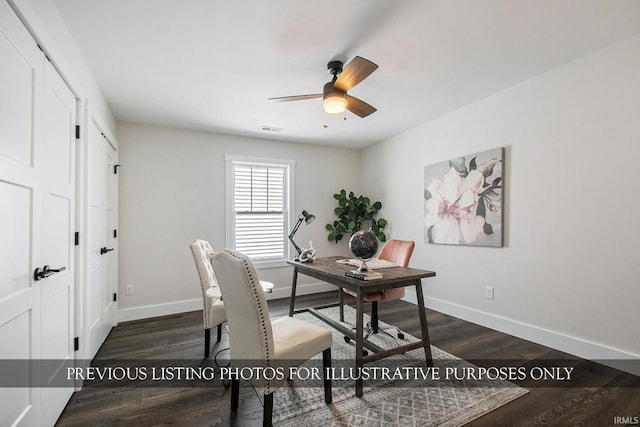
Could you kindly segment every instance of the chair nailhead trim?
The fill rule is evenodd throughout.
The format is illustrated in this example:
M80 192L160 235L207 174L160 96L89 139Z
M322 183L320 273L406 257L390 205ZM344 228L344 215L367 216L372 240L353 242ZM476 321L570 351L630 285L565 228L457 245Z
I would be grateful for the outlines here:
M191 248L192 255L197 269L200 282L202 291L203 309L203 325L205 329L211 327L209 324L207 301L206 300L206 293L205 286L202 275L200 269L198 265L197 257L192 247Z
M272 362L271 349L268 344L269 344L268 338L269 334L266 325L265 312L268 316L268 310L263 307L258 292L256 285L256 281L258 283L253 275L246 256L238 256L236 252L227 249L223 250L239 263L240 261L248 278L251 286L251 290L257 303L259 317L262 330L263 347L265 348L265 356L266 367L272 367ZM271 381L266 381L265 394L273 393L278 387L272 388Z

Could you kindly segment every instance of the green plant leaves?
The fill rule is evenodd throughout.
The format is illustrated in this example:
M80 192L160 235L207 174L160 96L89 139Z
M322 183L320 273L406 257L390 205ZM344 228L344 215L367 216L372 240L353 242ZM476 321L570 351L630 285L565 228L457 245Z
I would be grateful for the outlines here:
M334 212L338 218L333 224L327 224L325 228L329 231L328 240L338 242L347 234L351 234L359 230L370 221L371 228L377 235L380 241L386 241L386 237L383 230L387 225L387 221L382 218L376 220L375 216L382 208L382 203L377 201L372 204L370 198L362 195L356 196L352 190L347 194L346 190L342 189L339 193L334 194L333 197L338 203L338 207L334 208Z

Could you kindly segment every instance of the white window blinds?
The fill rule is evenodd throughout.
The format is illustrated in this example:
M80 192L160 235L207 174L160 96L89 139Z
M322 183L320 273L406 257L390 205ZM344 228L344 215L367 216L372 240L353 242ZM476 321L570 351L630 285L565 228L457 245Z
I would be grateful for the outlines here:
M234 163L233 168L234 185L233 192L234 238L235 249L249 256L255 260L285 259L285 232L287 224L287 165L257 165Z

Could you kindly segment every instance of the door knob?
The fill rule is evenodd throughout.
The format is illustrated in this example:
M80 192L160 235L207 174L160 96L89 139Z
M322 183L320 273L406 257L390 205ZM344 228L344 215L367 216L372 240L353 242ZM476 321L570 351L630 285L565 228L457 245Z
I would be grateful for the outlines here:
M114 250L114 248L110 248L102 247L100 250L100 254L103 255L109 252Z
M34 274L34 281L38 281L44 278L46 278L52 275L52 274L60 272L66 270L66 267L61 267L56 269L52 269L47 265L45 265L42 269L38 268L35 269Z

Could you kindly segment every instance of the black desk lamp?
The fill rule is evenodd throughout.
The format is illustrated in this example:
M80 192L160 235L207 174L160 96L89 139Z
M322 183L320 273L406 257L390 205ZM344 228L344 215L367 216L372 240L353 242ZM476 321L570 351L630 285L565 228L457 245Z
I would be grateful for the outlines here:
M312 262L315 255L315 251L313 248L307 249L301 249L295 242L293 238L303 221L308 225L315 220L315 215L309 213L305 210L303 210L291 232L288 237L296 251L297 255L294 260L304 262Z

